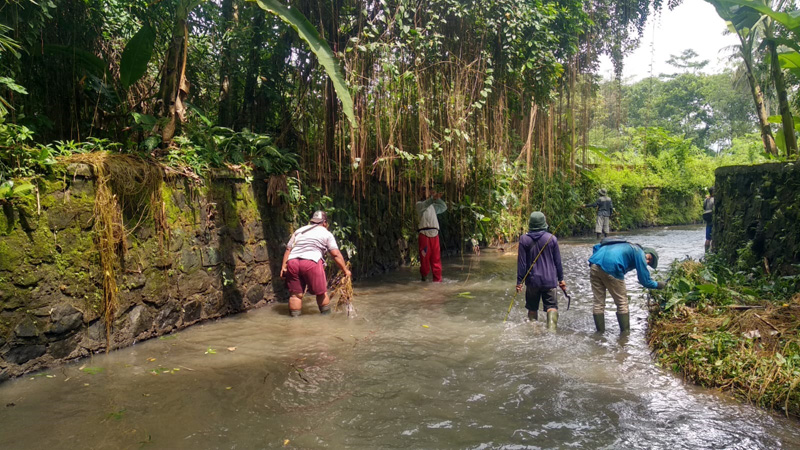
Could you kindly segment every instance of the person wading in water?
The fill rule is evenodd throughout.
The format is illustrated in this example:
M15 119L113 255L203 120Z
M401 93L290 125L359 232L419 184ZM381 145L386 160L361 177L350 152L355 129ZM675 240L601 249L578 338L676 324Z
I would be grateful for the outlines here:
M309 292L315 295L319 309L322 314L330 314L330 301L327 291L327 281L324 266L324 256L326 252L330 253L338 267L343 271L346 277L351 277L351 272L347 267L334 237L328 230L329 225L327 215L324 211L315 211L310 221L310 224L302 227L295 231L289 241L283 259L280 275L286 282L287 288L290 294L289 303L290 317L296 317L301 314L302 306L302 298L307 288Z
M415 206L418 218L418 241L420 264L420 272L422 281L425 281L429 272L432 272L434 282L442 282L442 272L440 248L439 233L439 224L437 216L447 210L445 202L441 200L442 193L433 192L430 198L426 198L426 191L424 187L420 189L419 199Z
M712 233L714 202L715 202L714 195L714 187L708 187L708 196L703 203L703 219L706 223L706 228L705 235L706 239L704 244L705 250L705 254L713 250L712 245Z
M606 189L602 188L598 190L599 198L593 203L584 205L584 207L597 207L597 212L595 232L599 240L602 232L603 237L606 237L610 231L610 218L613 212L613 204L610 198L606 195L607 193Z
M540 299L547 314L547 324L549 329L556 329L558 319L557 286L565 291L566 285L563 279L563 270L560 252L557 239L553 234L547 232L548 227L545 215L537 210L531 214L529 220L529 232L520 238L519 243L517 277L516 291L520 292L524 283L526 287L525 297L529 320L534 321L538 320L538 312Z
M590 265L590 282L594 298L593 307L593 316L597 331L601 333L605 331L604 311L605 307L606 291L610 293L617 307L617 317L621 334L630 331L630 323L626 285L624 279L625 274L632 270L636 269L639 282L642 286L652 289L662 289L665 285L664 281L655 282L650 276L647 265L655 269L658 263L658 255L655 249L641 246L620 240L604 239L600 244L596 244L593 248L593 254L588 261Z

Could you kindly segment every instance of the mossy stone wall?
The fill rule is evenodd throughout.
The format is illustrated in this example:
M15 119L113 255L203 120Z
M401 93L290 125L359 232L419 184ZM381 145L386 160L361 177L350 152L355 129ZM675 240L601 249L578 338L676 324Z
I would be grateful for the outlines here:
M218 171L198 185L182 178L162 183L161 190L169 232L159 231L149 213L150 203L123 205L123 217L129 234L117 274L118 302L108 344L103 316L101 266L93 229L96 181L90 166L78 164L60 168L56 177L40 185L39 203L31 196L0 212L0 381L97 352L124 347L141 340L159 336L207 319L217 318L288 298L284 282L277 277L287 241L293 228L289 205L270 203L265 176L256 173L252 178L228 171ZM330 216L358 251L350 257L355 274L366 275L391 270L411 260L417 235L406 236L413 224L404 223L401 198L379 183L371 185L368 196L354 197L348 183L330 185L335 207ZM461 237L450 234L453 243Z
M749 270L754 267L760 267L774 275L791 275L800 272L800 202L800 167L795 163L772 163L753 166L732 166L718 168L715 173L715 208L712 239L716 252L735 268L741 270Z
M108 345L103 317L100 260L93 231L95 180L89 166L77 165L63 172L61 178L45 182L40 188L39 203L30 199L6 208L0 216L0 380L107 349L127 346L136 341L168 333L200 321L246 310L281 297L283 282L274 282L289 229L278 210L257 200L256 185L234 177L216 176L200 186L182 181L165 182L161 187L170 229L168 234L158 231L144 208L128 204L123 214L129 234L117 274L118 302Z

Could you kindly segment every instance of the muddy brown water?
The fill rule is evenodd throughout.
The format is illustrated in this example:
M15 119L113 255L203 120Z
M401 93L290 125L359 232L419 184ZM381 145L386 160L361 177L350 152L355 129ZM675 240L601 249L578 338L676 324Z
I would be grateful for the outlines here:
M303 317L290 320L284 303L191 328L169 336L51 370L19 378L0 385L0 449L111 449L400 448L450 449L601 448L681 449L714 448L752 449L800 448L800 429L797 422L736 401L716 391L692 386L654 363L645 341L646 315L645 301L632 273L627 280L632 298L632 334L620 339L610 298L607 307L607 333L594 335L587 263L593 239L564 239L561 244L567 282L573 298L569 312L562 296L558 332L546 332L543 323L526 323L523 296L519 296L507 323L502 323L514 290L516 257L494 251L445 260L443 284L420 283L416 267L355 283L357 318L349 320L342 312L325 317L315 313L312 299L306 299ZM703 229L691 227L654 229L624 236L659 249L662 269L674 259L702 255Z

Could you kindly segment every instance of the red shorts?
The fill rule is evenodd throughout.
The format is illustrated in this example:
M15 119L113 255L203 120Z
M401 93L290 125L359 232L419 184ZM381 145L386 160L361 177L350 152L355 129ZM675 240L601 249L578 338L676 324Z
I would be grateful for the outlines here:
M296 258L287 261L287 270L285 274L286 285L290 294L303 294L308 286L309 293L316 295L321 295L327 293L327 283L323 261L320 260L316 262L309 260Z

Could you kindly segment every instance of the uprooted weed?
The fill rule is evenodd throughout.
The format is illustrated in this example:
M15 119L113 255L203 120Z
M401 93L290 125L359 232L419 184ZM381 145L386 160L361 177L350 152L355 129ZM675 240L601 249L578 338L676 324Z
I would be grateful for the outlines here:
M715 273L715 268L692 261L684 261L675 265L671 270L672 278L665 292L659 297L661 309L650 316L649 343L661 364L681 374L687 379L704 386L721 388L758 405L783 411L787 415L800 417L800 334L800 293L788 298L759 298L753 295L760 289L734 284L735 277L726 278L727 284L708 283Z
M332 293L332 297L338 297L335 308L336 312L343 308L347 313L348 317L355 318L358 313L352 303L353 295L354 297L351 277L344 276L342 272L331 282ZM348 269L351 267L348 261Z

